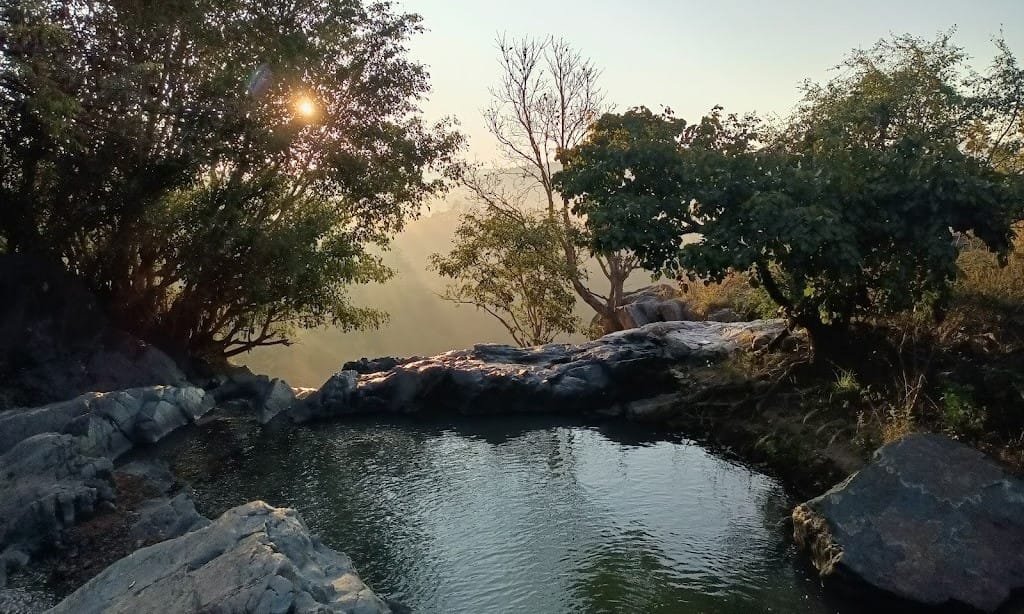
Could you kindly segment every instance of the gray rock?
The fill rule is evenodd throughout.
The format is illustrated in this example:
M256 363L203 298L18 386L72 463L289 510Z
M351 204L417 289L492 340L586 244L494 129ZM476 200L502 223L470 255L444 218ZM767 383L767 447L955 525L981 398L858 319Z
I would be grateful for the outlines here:
M110 566L51 610L52 614L131 613L153 611L156 606L161 612L283 613L342 612L356 614L388 613L391 609L360 580L349 558L326 547L310 534L295 510L273 508L262 502L254 502L230 510L207 527L137 551Z
M50 595L18 588L11 588L7 589L0 589L0 614L39 614L53 606L54 600Z
M666 367L674 365L704 366L736 352L763 346L786 328L781 320L729 324L691 321L656 323L637 329L618 332L581 345L552 344L526 348L487 344L400 364L386 371L361 374L353 370L340 371L318 391L283 414L295 422L355 413L451 413L472 414L555 411L580 414L603 412L617 406L666 393L679 386ZM630 416L650 416L657 412L640 408L631 412Z
M37 434L49 432L60 432L73 420L92 411L92 401L100 394L90 393L71 400L34 408L14 409L0 412L0 454L6 451L22 440Z
M917 434L880 448L869 465L820 497L798 506L793 513L795 541L809 550L821 575L868 585L893 595L928 605L966 605L989 613L998 609L1014 591L1024 589L1024 481L1015 478L979 451L939 435Z
M626 294L622 297L622 305L616 309L616 318L620 327L624 329L638 328L654 322L667 322L689 320L695 319L694 315L677 287L667 284L654 284Z
M125 474L139 479L160 494L166 495L172 492L177 484L177 480L166 463L162 461L150 459L132 461L116 468L115 474Z
M198 419L212 408L213 401L200 388L156 386L105 393L89 393L71 400L35 408L8 410L0 414L0 453L10 449L20 441L33 435L49 432L68 432L83 438L83 450L86 454L115 458L139 443L154 443L176 429Z
M284 380L278 379L273 379L270 383L270 385L260 401L258 409L258 419L261 424L267 424L280 413L290 408L296 401L296 396L295 392Z
M145 542L156 542L174 538L202 528L210 524L209 520L199 514L189 493L183 492L170 499L164 498L150 500L142 503L136 511L139 517L131 528L131 535L133 539Z
M114 500L114 493L111 480L111 463L109 459L91 457L83 454L79 441L69 435L47 433L34 436L24 440L0 457L0 555L6 561L13 550L29 554L58 540L60 531L73 525L81 518L92 514L101 502Z
M706 319L710 321L731 323L734 322L741 322L747 319L731 308L720 308L709 313Z

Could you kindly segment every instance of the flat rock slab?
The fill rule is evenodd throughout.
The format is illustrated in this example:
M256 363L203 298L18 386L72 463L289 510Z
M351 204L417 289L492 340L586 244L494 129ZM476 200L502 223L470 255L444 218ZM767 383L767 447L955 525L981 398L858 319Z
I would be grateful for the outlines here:
M359 579L350 558L328 548L310 535L304 523L294 510L274 508L262 502L252 502L230 510L208 526L174 539L141 549L110 566L51 610L52 614L134 614L139 612L306 613L384 614L392 611Z
M1024 484L977 450L935 434L915 434L880 448L869 465L822 496L798 506L793 512L795 540L810 551L821 576L863 583L899 597L931 606L962 605L993 613L1011 597L1011 592L1024 589Z
M312 395L282 412L296 422L341 415L363 413L422 413L494 414L516 412L610 413L630 415L629 403L678 388L674 377L666 367L685 364L704 366L740 351L764 347L786 329L784 320L733 323L683 321L654 323L635 329L614 333L584 344L550 344L529 348L487 344L422 359L379 359L346 365L359 367L339 372Z

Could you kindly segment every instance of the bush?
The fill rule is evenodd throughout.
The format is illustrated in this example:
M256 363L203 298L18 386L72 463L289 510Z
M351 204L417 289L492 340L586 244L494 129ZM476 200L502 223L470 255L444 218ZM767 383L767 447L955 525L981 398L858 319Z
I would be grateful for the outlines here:
M718 309L729 308L748 318L777 318L778 308L762 288L752 286L746 277L734 274L727 276L721 283L694 282L683 284L683 294L689 305L700 315L704 317Z

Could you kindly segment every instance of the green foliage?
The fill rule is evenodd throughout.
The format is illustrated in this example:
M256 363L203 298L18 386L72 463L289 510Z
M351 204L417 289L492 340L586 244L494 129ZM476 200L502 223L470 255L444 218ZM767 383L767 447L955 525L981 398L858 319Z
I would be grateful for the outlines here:
M854 373L850 370L839 370L836 375L836 379L834 387L837 394L846 396L853 395L859 395L862 389Z
M641 109L599 119L585 143L564 155L565 167L557 181L587 220L599 249L633 249L645 266L716 282L735 271L745 272L781 306L793 322L808 329L818 349L837 340L854 317L905 310L927 299L940 311L946 306L958 255L955 233L971 233L1002 258L1010 244L1012 222L1020 216L1021 174L992 163L992 153L1007 146L1007 139L987 138L1013 123L1020 108L1024 76L1004 45L988 76L972 75L965 66L963 53L944 36L932 42L901 36L847 58L844 75L825 85L807 84L803 104L784 127L767 128L755 118L725 115L717 108L695 126ZM686 242L688 233L700 233L700 242Z
M447 255L434 254L431 259L431 267L443 276L454 280L442 297L456 303L473 305L499 320L516 342L523 347L551 342L557 334L577 332L580 323L574 314L575 298L571 283L573 272L566 264L562 251L562 225L542 212L523 212L512 209L488 208L480 211L465 214L457 230L453 250Z
M944 388L940 397L940 419L943 426L951 433L957 435L976 435L984 429L986 413L983 407L978 406L974 398L974 389L970 386L964 385L948 384Z
M289 330L333 321L349 327L376 323L381 314L351 306L344 291L346 284L383 279L388 274L367 249L387 242L427 197L440 191L461 140L446 124L424 126L417 106L429 88L425 68L407 58L407 41L421 30L418 16L396 13L389 3L364 4L361 0L301 0L287 4L232 0L114 2L29 0L5 8L0 16L0 183L0 239L8 251L33 252L64 263L90 283L125 328L175 349L216 357L286 340ZM274 73L267 90L259 95L246 91L250 72L265 62ZM304 117L293 110L299 95L316 101L316 117Z

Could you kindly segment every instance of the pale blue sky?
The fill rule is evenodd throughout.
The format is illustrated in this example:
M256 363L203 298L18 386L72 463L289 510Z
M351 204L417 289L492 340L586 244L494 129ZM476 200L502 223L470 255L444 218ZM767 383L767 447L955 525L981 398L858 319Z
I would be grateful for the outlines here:
M519 0L498 2L458 0L399 0L399 7L421 14L429 31L414 41L412 54L430 67L434 92L424 109L430 119L454 114L471 140L471 154L483 159L492 158L495 144L487 135L479 112L488 102L488 88L497 78L494 39L498 31L514 35L562 35L604 68L603 86L619 109L643 104L655 108L665 104L689 120L716 104L726 105L727 110L785 114L798 101L797 85L805 78L823 80L848 51L894 32L930 36L956 25L958 42L983 64L992 56L991 37L1001 30L1019 58L1024 59L1024 0L720 0L712 3L693 0Z

